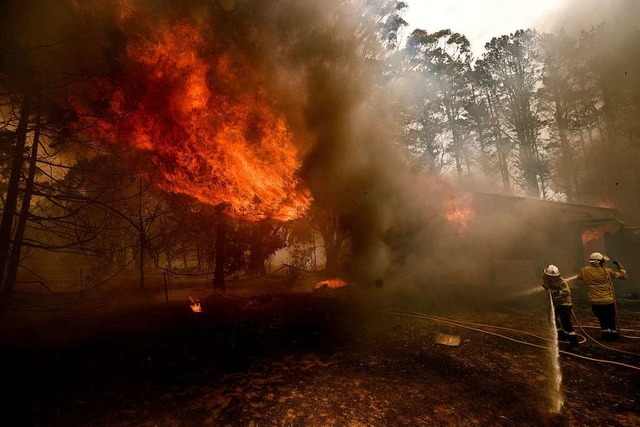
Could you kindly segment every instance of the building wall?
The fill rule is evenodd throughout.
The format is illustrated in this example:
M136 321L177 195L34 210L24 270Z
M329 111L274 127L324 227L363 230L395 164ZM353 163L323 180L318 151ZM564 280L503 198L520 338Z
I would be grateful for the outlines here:
M628 280L614 280L614 284L616 289L616 293L619 298L627 298L640 299L640 229L623 229L621 232L613 234L605 234L604 239L606 243L607 255L614 259L619 259L624 265L629 275Z

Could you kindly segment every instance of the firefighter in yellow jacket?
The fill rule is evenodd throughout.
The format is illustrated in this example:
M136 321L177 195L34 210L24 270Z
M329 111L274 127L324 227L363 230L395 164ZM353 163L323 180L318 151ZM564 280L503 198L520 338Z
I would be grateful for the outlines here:
M544 274L539 284L550 293L554 307L556 328L558 333L558 341L564 341L568 340L571 348L575 349L578 345L578 338L572 325L571 318L572 308L571 291L566 281L560 276L559 269L554 265L550 265L543 270Z
M604 263L610 259L600 252L595 252L590 255L589 264L581 269L576 278L582 280L586 283L588 290L588 299L591 304L593 312L599 320L602 334L600 339L607 340L614 340L620 337L616 320L615 296L612 279L627 279L628 275L621 263L617 261L612 261L616 265L618 272L606 267Z

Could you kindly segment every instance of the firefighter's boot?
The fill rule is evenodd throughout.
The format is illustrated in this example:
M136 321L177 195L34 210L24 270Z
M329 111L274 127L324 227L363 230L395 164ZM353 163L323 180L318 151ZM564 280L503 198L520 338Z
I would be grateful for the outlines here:
M557 338L559 342L566 342L567 340L568 335L567 334L564 330L557 330Z
M615 341L619 338L619 334L617 330L605 329L603 330L602 330L600 339L603 341L609 341L607 342Z
M573 351L578 349L579 346L578 337L575 333L569 334L568 333L569 349Z

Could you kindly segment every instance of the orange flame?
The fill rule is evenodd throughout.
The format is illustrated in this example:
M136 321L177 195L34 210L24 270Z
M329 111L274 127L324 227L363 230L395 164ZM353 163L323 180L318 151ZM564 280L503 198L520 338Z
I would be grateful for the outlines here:
M473 199L472 195L469 193L463 193L456 196L451 195L445 203L445 207L446 211L445 216L451 227L455 229L460 236L463 236L467 233L469 222L475 218L475 214L472 207Z
M324 288L334 289L341 288L347 286L347 282L341 279L331 279L318 282L315 286L315 289L326 289Z
M191 296L188 296L190 302L191 302L190 306L192 311L197 313L201 313L202 311L201 305L199 299Z
M297 149L285 118L274 109L272 102L260 84L262 78L259 71L252 67L239 55L232 55L227 48L223 53L206 54L205 40L212 38L211 30L183 23L159 25L149 30L150 35L144 38L139 36L129 42L120 63L122 70L112 87L104 81L91 83L92 89L84 88L85 98L95 98L110 89L111 94L108 104L98 117L90 106L97 100L90 99L83 104L75 98L72 102L82 117L81 125L90 130L95 137L115 145L124 144L136 149L157 166L157 185L166 191L185 194L211 205L227 204L236 216L250 215L256 219L268 217L280 220L293 219L303 215L312 200L308 190L301 185L297 176L300 165ZM134 11L123 6L120 18L127 19Z
M597 207L609 208L614 209L615 207L614 203L610 201L598 201L600 202L596 202L595 205Z
M606 233L611 233L615 232L619 227L614 224L607 224L594 228L583 230L582 235L582 242L584 246L587 246L600 243L602 239Z

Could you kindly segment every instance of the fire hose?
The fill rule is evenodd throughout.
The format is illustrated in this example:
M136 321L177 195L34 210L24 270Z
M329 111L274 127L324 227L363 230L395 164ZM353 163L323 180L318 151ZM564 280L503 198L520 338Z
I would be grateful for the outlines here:
M609 275L609 278L611 285L613 296L615 312L615 316L616 326L617 327L620 334L622 336L629 339L640 339L640 336L632 336L624 335L619 327L618 313L617 300L615 293L615 289L613 285L613 281Z
M606 349L619 353L626 354L638 357L640 357L640 354L623 350L616 349L612 347L606 345L598 341L585 331L578 319L573 309L571 309L571 313L575 320L577 325L585 336L590 339L598 345ZM550 290L547 291L550 301L553 305L553 297ZM616 316L616 324L618 324L617 321L617 313ZM581 344L585 342L586 338L585 340L579 343ZM614 295L614 302L615 300L615 293Z
M552 340L527 332L509 328L456 320L404 310L383 310L389 314L407 317L423 319L471 330L485 334L494 336L517 343L537 348L550 350L552 348L547 346L516 339L508 336L481 329L478 327L486 327L496 329L505 330L531 336L546 341ZM574 357L595 362L620 366L640 371L640 366L637 366L619 362L603 359L594 358L578 354L563 350L559 350L560 353Z
M610 283L614 306L614 313L616 325L618 331L621 336L630 339L640 339L640 337L636 336L629 336L623 334L619 327L618 312L617 302L617 298L615 294L615 288L613 284L613 280L607 270L603 267L604 271L608 278ZM621 269L621 264L617 263L618 268ZM575 313L574 316L575 318Z
M638 333L640 333L640 330L631 329L625 328L621 328L618 330L622 331ZM600 327L596 325L583 325L583 328L588 329L600 329ZM628 336L627 338L629 338Z
M623 350L616 349L612 347L606 345L597 340L585 331L585 327L582 326L579 321L574 311L572 309L572 314L575 320L577 325L580 329L585 335L587 337L597 344L598 345L609 350L620 353L632 355L640 358L640 354Z

